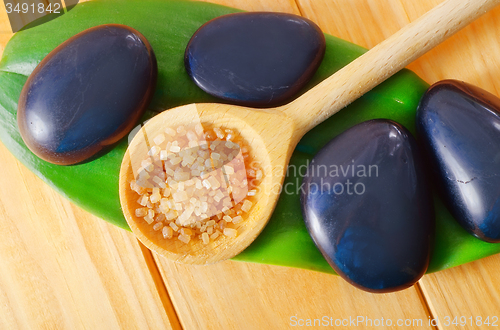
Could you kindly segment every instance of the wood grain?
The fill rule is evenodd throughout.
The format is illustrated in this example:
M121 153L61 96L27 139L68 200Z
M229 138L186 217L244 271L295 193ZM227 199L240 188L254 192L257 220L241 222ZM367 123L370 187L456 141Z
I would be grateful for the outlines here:
M140 246L132 234L109 224L76 207L60 196L17 161L4 146L0 144L1 173L0 180L0 231L2 235L0 242L0 329L52 328L56 329L103 328L107 329L132 328L145 329L158 328L169 328L169 321L161 299L147 266Z
M494 316L498 321L495 323L500 327L500 288L498 284L500 283L500 257L496 255L461 266L425 276L420 282L425 297L428 302L435 309L435 316L440 320L440 328L444 329L461 328L458 322L458 326L452 324L456 316L460 322L460 317L465 317L464 323L470 328L494 328L481 323L489 317L489 322L494 323ZM471 327L471 323L470 316L473 322ZM479 317L482 322L477 321Z
M391 319L395 326L398 319L409 319L422 320L422 329L430 329L427 325L428 314L421 301L415 288L391 294L370 294L357 289L336 276L310 271L283 267L227 261L208 266L189 266L176 263L155 255L184 329L285 329L292 328L301 320L326 318L335 325L335 320L347 320L362 317L373 320ZM393 327L382 326L376 327L362 322L355 326L351 325L346 328L363 329L367 328L388 329ZM317 325L314 329L326 327Z

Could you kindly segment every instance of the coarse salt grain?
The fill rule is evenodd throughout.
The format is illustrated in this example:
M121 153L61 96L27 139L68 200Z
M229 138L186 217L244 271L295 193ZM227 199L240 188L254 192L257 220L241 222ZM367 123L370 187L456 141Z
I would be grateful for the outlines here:
M247 212L252 208L250 207L254 204L248 200L245 200L243 203L242 207L241 205L241 210L245 212Z
M143 217L147 215L148 209L146 208L139 208L135 210L135 215L138 217Z
M174 180L179 182L180 181L185 181L189 179L190 177L190 173L188 172L179 171L174 173Z
M179 227L173 222L172 221L169 225L174 231L178 231Z
M173 198L175 202L180 202L184 201L188 199L187 193L184 191L178 191L173 194Z
M158 145L162 144L165 140L165 136L162 134L160 134L156 136L153 140L153 142L157 145Z
M165 239L169 239L172 238L173 234L173 231L171 227L169 227L165 226L164 228L163 226L162 232L163 236Z
M232 223L234 224L238 224L242 222L243 222L243 218L242 217L238 215L239 216L235 216L233 219Z
M154 220L149 214L145 216L144 219L148 224L149 224L153 223Z
M180 234L184 235L189 236L193 235L193 231L191 229L187 228L181 228L180 233Z
M177 165L178 164L183 160L179 157L173 157L175 158L171 158L169 162L173 165Z
M198 124L195 125L195 132L199 135L201 136L203 134L204 130L202 125L198 123Z
M210 234L210 239L213 240L217 239L219 237L220 233L220 231L216 230L218 231L215 231L211 236Z
M210 182L210 187L214 190L218 189L221 186L220 183L215 176L212 176L208 178L209 184Z
M191 238L190 236L182 235L182 234L178 236L178 239L186 244L189 243L189 242Z
M224 166L223 167L224 172L226 175L230 175L234 174L234 168L232 166L226 165Z
M163 225L161 222L157 222L153 227L154 232L155 231L159 231L158 230L162 229Z
M237 236L237 231L236 229L228 228L224 228L223 233L225 236L233 238Z
M151 147L151 148L148 154L151 156L153 156L157 155L160 151L161 150L158 146L155 146Z
M141 201L138 203L142 206L146 206L149 199L147 195L143 195Z
M159 190L157 193L153 192L153 193L150 198L151 203L155 204L156 203L161 199L161 194L160 196ZM159 188L154 188L157 189Z
M164 180L157 176L156 176L154 177L153 178L153 182L155 182L159 187L163 189L166 188L166 184L165 184Z
M176 131L173 129L169 127L168 126L165 130L165 133L173 137L177 135Z
M209 234L205 232L205 233L202 234L201 237L203 244L208 244L210 240L209 235Z
M230 140L235 139L233 130L217 128L204 132L202 126L198 124L194 127L179 127L175 130L171 128L165 129L166 136L161 133L152 140L156 144L148 152L150 156L142 161L137 180L130 183L130 187L140 195L137 203L147 207L135 209L136 216L144 218L146 222L153 224L153 230L162 232L164 239L176 238L186 244L192 239L197 239L206 244L220 236L235 237L238 231L230 226L243 222L242 212L249 212L252 206L252 202L245 200L234 208L231 195L240 201L245 195L254 196L256 190L249 190L246 172L242 163L239 143ZM249 181L259 174L260 168L249 171ZM248 149L245 145L240 149L248 163ZM144 187L150 185L150 177L156 185L153 189ZM232 165L222 165L229 160ZM197 141L204 138L209 141ZM206 149L211 149L211 155ZM216 136L220 140L213 140ZM239 197L243 191L244 196ZM221 167L222 172L217 171Z
M197 140L197 136L194 132L190 130L191 131L188 131L186 135L189 141L193 141Z
M169 151L174 152L180 152L181 148L178 146L172 145L169 150Z
M173 210L171 210L167 213L166 214L166 219L170 221L171 220L175 219L177 217L177 213Z
M186 131L184 126L178 126L176 130L177 132L178 133L182 135L183 135L187 132Z

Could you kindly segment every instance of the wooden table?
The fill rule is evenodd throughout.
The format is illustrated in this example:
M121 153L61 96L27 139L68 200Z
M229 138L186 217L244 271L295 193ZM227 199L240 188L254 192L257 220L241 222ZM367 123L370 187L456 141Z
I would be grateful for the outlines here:
M343 328L397 328L398 323L406 322L406 328L461 328L454 325L445 326L446 317L466 317L470 325L469 317L493 320L493 315L500 319L500 255L423 277L417 285L404 291L390 294L370 294L354 288L336 276L299 269L228 261L205 267L179 265L154 255L137 241L132 234L111 225L80 209L61 197L22 165L0 143L0 232L0 329L36 328L51 329L112 329L116 328L151 329L286 329L314 319L343 324ZM263 10L287 12L305 16L319 24L323 31L368 48L372 47L440 2L435 0L217 0L216 2L248 10ZM498 7L408 67L429 83L448 78L460 79L479 86L500 96L500 9ZM5 11L0 6L0 29L7 26ZM11 35L0 34L1 52ZM429 319L440 318L438 327L429 325ZM365 321L353 327L351 320Z

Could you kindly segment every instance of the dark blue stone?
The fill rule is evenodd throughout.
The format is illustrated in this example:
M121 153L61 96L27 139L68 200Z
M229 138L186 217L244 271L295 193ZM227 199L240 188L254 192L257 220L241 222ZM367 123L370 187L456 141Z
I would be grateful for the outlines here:
M318 26L309 20L299 16L281 13L237 13L219 17L203 25L192 37L185 51L185 64L187 72L197 85L207 93L233 103L257 107L266 107L282 103L300 90L310 79L320 64L325 51L325 38Z
M82 162L100 151L105 147L118 141L128 133L146 109L154 92L157 74L157 63L151 46L142 34L127 26L113 24L94 27L74 36L49 53L35 69L29 77L22 90L18 106L17 120L21 135L26 144L37 156L51 163L66 165Z
M459 223L471 234L485 241L492 242L500 242L500 99L493 95L477 87L459 81L445 80L431 86L421 100L417 112L417 132L428 157L440 190L450 211Z
M427 271L434 235L434 210L415 140L403 126L388 120L371 120L355 126L339 135L318 152L309 166L303 181L301 200L305 223L313 240L326 259L339 275L357 287L370 292L388 292L404 289L414 284Z

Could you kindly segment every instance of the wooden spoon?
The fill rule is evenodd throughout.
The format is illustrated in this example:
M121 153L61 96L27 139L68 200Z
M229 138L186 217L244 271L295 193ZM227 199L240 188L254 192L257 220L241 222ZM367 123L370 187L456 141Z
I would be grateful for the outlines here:
M260 110L225 104L192 104L165 111L151 119L139 132L132 141L126 153L121 166L119 186L120 199L124 215L131 229L143 244L162 255L176 261L192 264L210 264L233 257L246 248L260 233L270 218L278 198L290 157L296 145L305 133L383 81L481 15L494 7L500 0L447 0L369 51L291 103L277 108ZM256 202L245 221L239 224L237 237L231 238L223 236L205 246L200 240L192 240L188 245L176 240L166 240L141 218L135 217L135 210L138 206L136 193L130 189L130 181L135 178L133 169L138 167L136 159L143 159L149 147L148 141L169 127L198 123L236 129L252 148L254 161L259 162L264 174L255 198Z

